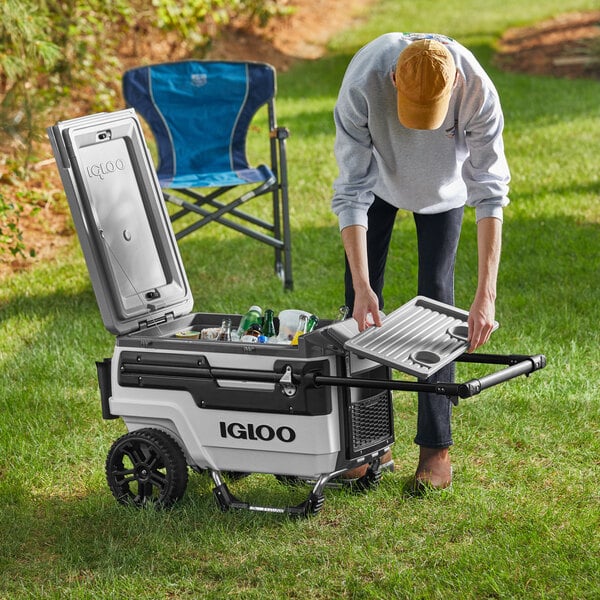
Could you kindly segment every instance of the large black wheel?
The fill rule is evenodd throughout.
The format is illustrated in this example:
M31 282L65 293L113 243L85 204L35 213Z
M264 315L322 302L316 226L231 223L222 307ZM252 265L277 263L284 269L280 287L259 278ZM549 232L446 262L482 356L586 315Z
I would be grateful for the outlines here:
M108 454L106 464L106 474L109 487L118 502L142 507L148 505L152 505L162 508L169 507L182 497L186 489L188 478L186 459L178 443L166 433L160 430L147 428L131 432L116 440Z

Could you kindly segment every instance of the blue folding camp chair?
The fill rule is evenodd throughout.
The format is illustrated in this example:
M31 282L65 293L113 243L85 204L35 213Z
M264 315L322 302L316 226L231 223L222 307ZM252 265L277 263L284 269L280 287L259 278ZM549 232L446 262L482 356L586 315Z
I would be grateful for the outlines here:
M276 75L273 66L264 63L187 60L134 68L125 72L123 78L123 91L126 102L146 120L156 141L158 153L158 176L165 198L180 208L170 218L173 223L185 216L193 215L192 222L175 232L178 240L211 222L217 222L275 248L275 271L288 290L293 288L291 257L286 150L285 145L289 130L277 126L275 112ZM247 134L254 115L267 104L268 113L270 165L249 166L246 153ZM265 194L272 194L272 222L238 209L252 198Z

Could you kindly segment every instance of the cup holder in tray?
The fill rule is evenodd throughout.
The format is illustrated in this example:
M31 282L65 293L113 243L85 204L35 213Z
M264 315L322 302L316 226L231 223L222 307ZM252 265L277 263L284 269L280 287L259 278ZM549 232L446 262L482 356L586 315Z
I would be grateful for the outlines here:
M447 330L448 334L453 337L462 341L468 341L468 326L465 324L459 324L451 327Z
M413 362L427 368L431 368L434 367L442 361L442 356L432 350L424 349L420 349L411 353L410 358ZM468 342L468 326L465 324L458 324L448 328L447 333L453 338L462 342Z
M441 361L440 355L434 352L427 350L418 350L413 352L410 357L412 361L425 367L430 367L435 365Z

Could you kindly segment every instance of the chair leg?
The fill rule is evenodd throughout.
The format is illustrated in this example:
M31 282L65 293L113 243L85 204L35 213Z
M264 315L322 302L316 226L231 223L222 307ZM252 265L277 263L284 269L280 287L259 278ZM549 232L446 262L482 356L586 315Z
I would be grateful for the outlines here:
M282 240L282 231L281 220L282 218L280 206L281 190L281 184L278 182L273 191L272 196L273 224L273 237L277 240ZM277 276L283 280L283 273L282 246L275 246L274 253L274 269Z
M287 185L282 187L282 211L283 233L283 247L282 251L283 255L283 277L284 289L287 291L293 291L293 289L291 243L291 232L289 220L289 210L287 189Z
M282 267L282 278L285 291L293 291L292 263L291 248L291 232L289 214L288 182L287 177L287 162L285 142L289 132L283 127L278 130L279 154L279 166L281 210L281 220L278 215L276 219L277 226L283 229L275 236L283 241L283 248L276 251L276 270L278 262ZM277 202L277 212L279 212L279 202Z
M287 204L287 190L282 184L278 184L276 188L273 192L273 214L274 238L280 242L274 249L274 269L276 276L284 283L284 290L290 290L294 287L291 277L291 258L289 238L289 228Z

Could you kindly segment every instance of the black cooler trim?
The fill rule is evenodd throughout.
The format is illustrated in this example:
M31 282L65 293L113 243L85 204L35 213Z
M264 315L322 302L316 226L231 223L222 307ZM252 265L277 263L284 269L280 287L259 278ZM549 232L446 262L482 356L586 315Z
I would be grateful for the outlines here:
M329 373L329 364L327 360L303 362L299 361L275 361L273 371L265 371L219 368L211 367L205 355L133 352L126 351L120 354L118 384L123 387L183 390L189 392L198 408L307 415L313 416L330 414L332 409L331 394L328 387L315 387L312 383L312 378L305 376L313 371L323 374ZM219 386L218 380L224 380L274 383L274 390L246 389L237 389ZM291 370L292 392L290 386L280 384L289 366Z
M101 399L102 415L104 419L109 420L118 418L118 416L114 415L110 412L109 400L112 395L111 374L111 359L107 358L100 362L96 362L98 380Z

